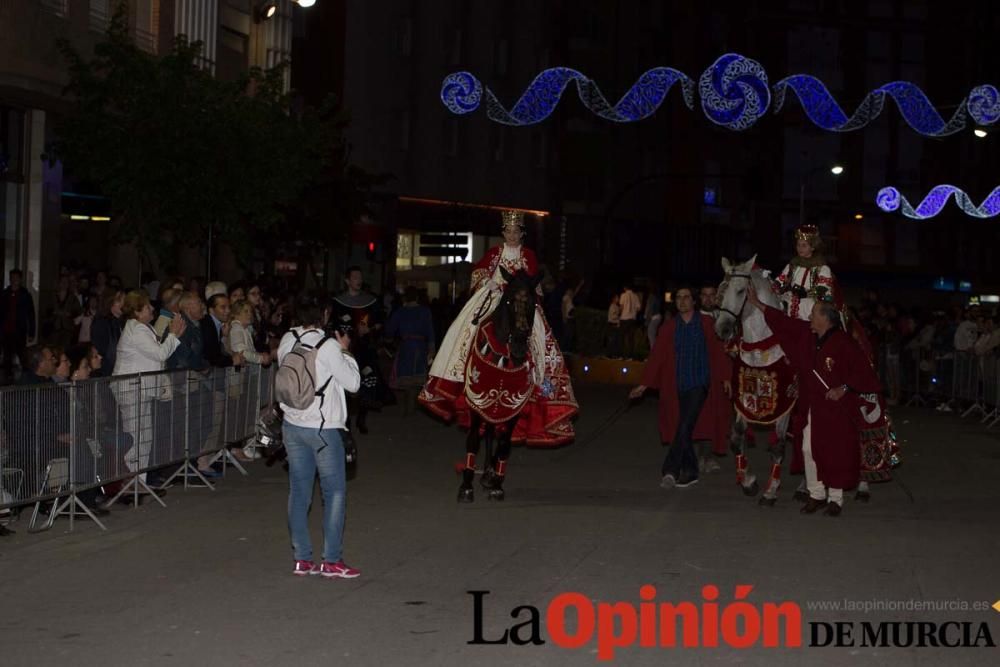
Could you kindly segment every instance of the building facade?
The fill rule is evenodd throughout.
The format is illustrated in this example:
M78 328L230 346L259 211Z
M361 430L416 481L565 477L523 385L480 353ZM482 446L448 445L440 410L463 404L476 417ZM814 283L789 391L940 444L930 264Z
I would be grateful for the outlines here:
M108 247L109 229L114 223L107 214L109 203L94 192L77 192L77 183L58 161L49 160L45 149L54 138L54 128L68 105L61 94L69 76L56 40L66 39L78 52L89 55L106 30L119 0L0 0L0 224L3 230L3 274L16 267L25 271L26 283L43 311L58 279L60 265L69 264L92 270L110 269L122 277L126 285L138 285L140 267L133 247ZM203 43L204 66L220 77L234 78L254 66L269 67L290 60L292 18L299 9L289 0L279 0L275 16L263 22L256 13L259 4L253 0L127 0L130 34L136 45L154 55L168 53L178 35ZM181 268L193 275L204 274L207 263L204 251L193 251L181 257ZM222 251L214 273L235 275L239 270L231 256Z
M917 202L936 183L954 183L980 200L996 186L997 152L971 131L939 140L921 136L908 127L890 100L878 119L862 130L839 134L815 128L794 99L747 131L736 132L711 124L699 110L688 111L676 90L652 118L636 123L611 123L586 111L571 86L553 115L538 125L511 128L488 121L484 109L462 117L450 114L439 100L442 79L461 69L474 73L509 109L541 69L562 65L584 72L613 103L649 68L668 65L696 78L720 55L736 51L760 62L774 81L789 74L808 73L822 79L849 114L872 89L893 80L918 83L947 118L974 85L994 83L1000 64L990 38L1000 24L1000 12L989 2L960 7L930 0L865 2L812 0L756 1L730 5L642 0L632 3L587 2L497 3L484 0L442 0L383 3L346 0L343 97L351 111L355 161L365 168L395 175L388 194L399 201L385 227L399 231L400 250L412 249L420 232L489 234L489 227L477 228L464 204L536 209L548 213L533 224L530 241L550 267L567 265L594 279L590 286L608 291L636 277L661 286L677 280L713 281L720 279L719 254L745 258L756 252L761 263L778 271L793 252L793 228L802 221L821 226L832 263L847 284L928 290L943 275L989 290L1000 281L993 257L996 238L992 228L951 209L933 220L917 222L878 210L873 204L878 189L893 184ZM417 257L396 258L402 270Z

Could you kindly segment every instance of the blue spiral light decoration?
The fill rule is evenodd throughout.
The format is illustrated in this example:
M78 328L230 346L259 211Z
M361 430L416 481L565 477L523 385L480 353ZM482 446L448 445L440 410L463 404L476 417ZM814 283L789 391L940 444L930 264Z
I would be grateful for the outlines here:
M995 188L986 198L980 206L976 206L965 192L955 186L944 184L934 187L915 208L901 194L897 188L889 186L881 189L876 196L876 203L879 208L887 212L901 211L904 216L914 219L927 219L938 215L952 196L961 209L969 216L984 219L1000 215L1000 187Z
M713 65L702 74L699 82L702 110L712 122L734 130L742 130L747 129L766 113L771 101L771 97L766 73L760 64L737 54L726 54L718 59Z
M686 105L693 109L693 82L681 72L670 68L648 69L614 106L604 97L597 84L577 70L559 67L545 70L535 78L512 108L508 110L498 101L494 93L468 72L457 72L445 78L440 96L446 107L454 113L465 114L478 108L482 94L486 96L488 117L498 123L514 126L530 125L543 121L553 113L567 87L574 82L581 102L592 112L604 119L616 122L633 122L647 118L655 113L674 84L680 83Z
M821 129L844 132L861 129L881 115L887 97L891 98L910 127L924 136L945 137L965 129L969 116L979 126L990 126L1000 121L1000 91L993 85L974 86L949 119L944 119L917 85L904 81L890 82L868 93L850 116L841 108L822 81L808 74L791 75L769 87L767 74L760 63L739 54L729 53L718 58L697 80L702 112L714 123L738 131L749 129L772 107L775 113L782 110L789 90L798 99L809 119ZM601 118L620 123L640 121L654 115L673 86L679 83L686 107L694 109L694 80L674 68L658 67L646 71L615 105L604 97L596 83L575 69L559 67L544 70L536 76L512 108L508 109L501 104L494 93L469 72L456 72L445 77L441 91L442 102L454 114L467 114L478 109L485 95L488 118L496 122L513 126L524 126L542 122L554 112L567 86L575 84L579 98L586 108Z

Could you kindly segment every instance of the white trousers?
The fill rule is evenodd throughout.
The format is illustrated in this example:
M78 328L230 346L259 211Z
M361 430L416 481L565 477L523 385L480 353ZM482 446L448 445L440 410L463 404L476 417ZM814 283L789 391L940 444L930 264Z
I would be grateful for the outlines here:
M843 506L843 489L827 488L818 478L817 466L812 455L811 438L811 411L809 411L806 425L803 434L803 450L806 485L807 490L811 498L818 500L825 500Z

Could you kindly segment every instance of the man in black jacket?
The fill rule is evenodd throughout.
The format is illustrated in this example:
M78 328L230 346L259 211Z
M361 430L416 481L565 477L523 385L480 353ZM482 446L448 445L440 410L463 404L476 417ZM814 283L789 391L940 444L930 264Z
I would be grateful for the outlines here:
M25 352L28 339L34 338L36 321L33 299L27 289L22 286L23 272L16 268L10 271L10 283L0 294L0 339L2 339L3 359L3 369L9 374L12 369L13 358L17 356L22 369L27 367Z
M208 314L200 320L200 324L203 349L202 355L212 367L223 368L242 365L243 359L241 354L231 355L226 352L225 343L229 333L230 317L230 303L228 297L222 294L216 294L208 299Z
M232 366L241 367L244 362L242 354L231 355L226 350L226 342L229 334L230 304L228 297L223 294L215 294L208 299L208 314L201 319L200 324L202 348L201 355L214 370L211 383L213 400L205 406L210 405L212 410L210 422L212 426L205 445L205 451L213 451L225 445L223 427L227 385L227 368ZM204 475L213 476L206 466L210 456L199 458L198 466Z

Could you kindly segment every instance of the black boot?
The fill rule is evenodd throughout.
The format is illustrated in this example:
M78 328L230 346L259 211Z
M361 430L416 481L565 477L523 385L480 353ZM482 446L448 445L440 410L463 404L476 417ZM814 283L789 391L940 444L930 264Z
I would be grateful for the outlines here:
M474 501L474 491L472 483L475 472L475 469L466 468L463 472L463 480L458 491L457 502L462 503L470 503Z
M369 431L368 430L366 422L367 414L367 410L362 410L364 411L359 411L356 422L356 425L359 432L364 435L367 435Z

